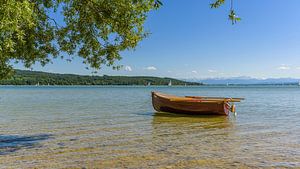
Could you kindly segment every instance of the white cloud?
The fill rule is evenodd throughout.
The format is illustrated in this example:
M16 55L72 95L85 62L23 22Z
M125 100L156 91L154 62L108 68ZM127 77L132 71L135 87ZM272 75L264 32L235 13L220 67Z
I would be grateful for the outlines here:
M208 72L211 73L216 73L218 71L211 69L209 69Z
M124 70L127 71L132 71L132 68L129 66L125 66Z
M195 70L194 70L191 72L196 74L199 73Z
M300 67L296 67L297 70L300 70Z
M173 72L169 70L166 72L171 73Z
M153 71L157 70L157 68L153 66L149 66L144 69L148 70Z
M277 68L280 70L290 70L291 68L289 66L285 65L281 65L281 66Z

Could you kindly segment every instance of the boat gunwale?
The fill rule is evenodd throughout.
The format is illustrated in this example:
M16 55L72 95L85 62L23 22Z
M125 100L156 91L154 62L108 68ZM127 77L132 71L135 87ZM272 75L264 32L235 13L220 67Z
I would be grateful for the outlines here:
M219 103L236 102L241 102L239 101L244 100L244 98L227 98L215 97L197 96L181 96L183 97L173 95L165 94L158 92L152 92L152 94L157 96L158 97L168 100L172 102L185 102L202 103Z

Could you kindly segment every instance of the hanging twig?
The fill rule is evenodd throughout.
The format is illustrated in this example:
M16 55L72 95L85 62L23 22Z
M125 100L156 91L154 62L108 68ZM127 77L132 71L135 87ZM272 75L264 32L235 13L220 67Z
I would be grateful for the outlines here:
M233 21L232 22L232 24L233 26L236 22L241 20L242 19L238 17L235 12L233 6L233 0L231 0L231 4L229 16L229 20Z

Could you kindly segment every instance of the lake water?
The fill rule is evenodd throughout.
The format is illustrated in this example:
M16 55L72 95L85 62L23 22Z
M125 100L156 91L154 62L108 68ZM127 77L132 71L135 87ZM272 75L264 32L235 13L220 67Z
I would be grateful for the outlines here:
M273 86L220 87L83 87L11 87L1 86L0 91L0 168L106 168L262 168L300 168L300 87L294 86L287 87ZM230 115L229 117L187 116L156 112L152 109L150 91L158 91L180 95L196 95L234 97L243 97L247 99L237 105L237 116Z

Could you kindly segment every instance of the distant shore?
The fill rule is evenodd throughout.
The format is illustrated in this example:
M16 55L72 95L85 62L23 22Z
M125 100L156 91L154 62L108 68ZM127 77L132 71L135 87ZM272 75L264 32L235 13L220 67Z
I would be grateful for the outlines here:
M273 86L284 87L291 86L296 87L300 87L298 84L232 84L228 85L224 84L210 84L192 85L174 85L170 86L166 85L128 85L121 84L107 85L84 85L69 85L71 84L64 85L66 84L58 85L36 85L18 84L0 84L0 88L1 86L3 87L7 86L7 87L11 86L13 87L22 86L27 87L25 86L32 87L248 87L246 86L253 87L260 87L258 86L264 87Z
M43 72L37 71L19 70L15 70L14 76L8 79L0 80L0 85L19 86L23 85L28 86L300 86L299 83L292 82L288 82L262 83L248 83L250 84L242 83L227 83L223 84L219 83L213 83L191 82L187 80L181 80L173 78L163 77L141 76L107 76L109 75L97 76L80 75L70 74L63 74Z
M148 86L155 85L178 86L176 85L189 86L196 86L203 85L202 83L194 82L189 82L172 78L164 77L140 76L110 76L106 75L100 76L76 75L72 74L63 74L43 72L37 71L19 70L15 70L14 76L8 79L0 80L0 85L33 85L37 86L66 85L71 85L69 86L76 85L125 85L123 86L133 85Z

